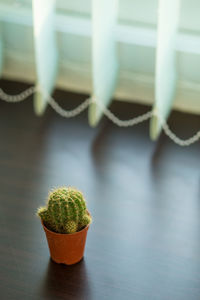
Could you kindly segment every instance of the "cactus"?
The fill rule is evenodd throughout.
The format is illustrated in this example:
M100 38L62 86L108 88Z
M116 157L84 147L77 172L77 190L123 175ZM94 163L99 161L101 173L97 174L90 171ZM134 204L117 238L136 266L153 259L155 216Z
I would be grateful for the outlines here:
M68 187L70 188L62 187L52 191L49 195L48 202L46 207L41 207L38 209L37 214L42 220L45 226L49 229L58 233L74 233L80 230L86 226L91 222L91 215L87 212L86 203L82 193L74 188Z

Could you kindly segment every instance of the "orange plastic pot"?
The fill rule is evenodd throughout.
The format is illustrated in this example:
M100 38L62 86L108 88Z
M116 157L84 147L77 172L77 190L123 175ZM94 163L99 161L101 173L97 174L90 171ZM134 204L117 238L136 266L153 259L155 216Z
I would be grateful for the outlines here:
M49 247L50 255L53 261L57 263L62 263L67 265L71 265L76 263L78 262L83 258L84 254L85 245L87 236L87 232L89 228L89 225L80 231L72 234L62 234L51 231L47 228L46 227L42 221L42 225L44 229Z

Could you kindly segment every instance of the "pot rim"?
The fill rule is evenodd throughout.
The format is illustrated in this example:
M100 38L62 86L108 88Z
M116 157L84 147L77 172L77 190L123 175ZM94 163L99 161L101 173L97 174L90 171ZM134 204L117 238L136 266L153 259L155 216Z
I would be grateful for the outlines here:
M47 231L51 233L52 234L54 234L58 236L60 235L61 236L69 236L76 235L81 233L87 229L88 229L91 223L90 223L82 229L81 230L74 233L69 233L71 234L67 233L59 233L52 231L45 226L43 220L40 218L42 225L45 229Z

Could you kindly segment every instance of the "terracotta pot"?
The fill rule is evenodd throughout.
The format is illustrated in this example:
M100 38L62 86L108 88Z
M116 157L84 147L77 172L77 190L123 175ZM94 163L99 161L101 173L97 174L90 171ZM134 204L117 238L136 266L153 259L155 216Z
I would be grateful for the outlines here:
M72 234L62 234L51 231L44 225L42 221L41 221L45 232L48 243L50 253L52 260L56 262L57 263L62 263L67 265L71 265L76 263L78 262L83 258L86 240L87 234L88 228L89 230L89 225L80 231Z

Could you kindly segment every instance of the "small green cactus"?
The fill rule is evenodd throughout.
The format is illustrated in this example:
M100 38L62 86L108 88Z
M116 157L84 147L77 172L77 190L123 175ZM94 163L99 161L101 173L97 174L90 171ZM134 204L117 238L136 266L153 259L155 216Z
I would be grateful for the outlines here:
M74 188L68 187L70 188L62 187L52 191L49 195L48 202L46 207L40 207L37 212L37 215L40 217L47 228L58 233L67 233L69 234L74 233L80 230L86 226L91 223L92 219L86 208L86 203L82 193Z

